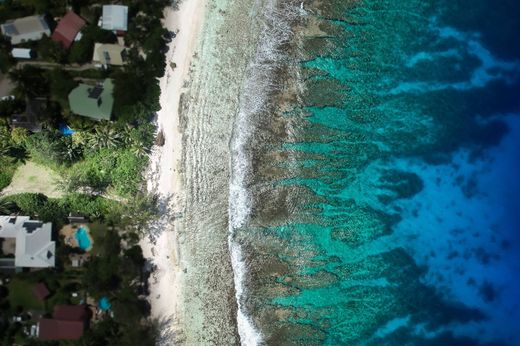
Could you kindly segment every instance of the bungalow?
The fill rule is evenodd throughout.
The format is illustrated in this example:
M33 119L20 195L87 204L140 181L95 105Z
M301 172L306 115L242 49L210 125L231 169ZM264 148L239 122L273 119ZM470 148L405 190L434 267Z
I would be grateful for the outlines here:
M120 5L104 5L102 11L102 16L100 19L100 25L102 29L114 31L119 34L121 34L127 31L128 23L128 7Z
M94 51L92 61L96 66L101 67L101 66L106 67L110 65L117 66L121 66L125 63L126 57L126 48L118 44L109 44L95 43Z
M30 16L8 21L1 25L1 31L4 36L9 37L13 45L19 44L28 41L40 40L45 35L50 36L51 32L47 22L43 16Z
M51 37L54 41L62 43L65 49L69 48L82 28L85 26L86 22L80 17L76 13L69 11L59 22L56 28Z
M27 216L0 216L0 238L15 238L16 243L15 248L15 267L26 268L43 268L55 266L55 242L51 240L52 227L52 223L44 223L40 221L32 220Z
M86 84L81 84L71 91L68 96L70 107L73 113L96 120L110 120L114 101L112 91L113 93L113 84L111 79L106 79L103 83L94 86Z
M77 340L81 338L89 320L89 312L84 305L56 305L54 309L53 318L41 318L38 323L37 328L37 335L40 340Z
M31 49L25 48L13 48L11 52L12 57L16 59L32 59L33 57L33 53Z

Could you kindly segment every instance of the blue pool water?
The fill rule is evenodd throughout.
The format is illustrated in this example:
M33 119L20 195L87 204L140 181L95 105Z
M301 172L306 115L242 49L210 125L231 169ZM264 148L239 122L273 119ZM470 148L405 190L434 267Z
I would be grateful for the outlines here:
M81 227L75 232L75 237L78 242L79 246L82 250L86 250L90 249L91 245L91 241L85 228Z
M98 305L98 306L101 310L106 311L110 309L111 307L111 305L107 297L103 297L99 300Z

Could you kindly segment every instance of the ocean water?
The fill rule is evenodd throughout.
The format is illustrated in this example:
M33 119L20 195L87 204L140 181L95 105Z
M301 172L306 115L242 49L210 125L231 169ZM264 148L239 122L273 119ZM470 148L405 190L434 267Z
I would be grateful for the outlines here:
M229 240L237 301L238 331L243 345L519 345L520 291L520 78L520 2L480 0L471 1L368 0L282 1L256 1L260 9L254 18L260 22L259 38L244 79L230 143Z

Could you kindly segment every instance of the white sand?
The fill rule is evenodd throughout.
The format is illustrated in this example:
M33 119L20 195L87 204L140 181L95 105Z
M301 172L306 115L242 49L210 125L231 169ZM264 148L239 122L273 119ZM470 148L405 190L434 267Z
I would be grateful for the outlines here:
M157 267L150 281L150 300L152 307L152 318L158 319L164 323L161 329L165 329L163 333L163 338L168 339L167 333L173 333L179 316L181 287L180 282L181 269L177 235L175 231L174 216L183 210L182 184L179 171L182 157L182 139L179 126L179 104L184 82L189 76L190 64L198 42L198 37L203 23L205 8L205 0L184 0L177 12L167 8L164 24L167 29L176 32L177 35L170 44L170 49L166 57L166 69L165 76L160 79L161 95L160 100L161 108L157 116L157 127L163 131L165 138L165 146L153 148L148 176L148 191L158 195L162 214L160 219L151 226L150 236L145 238L141 243L145 257L150 258ZM173 70L170 65L171 61L177 65ZM163 344L170 344L168 340L163 340Z

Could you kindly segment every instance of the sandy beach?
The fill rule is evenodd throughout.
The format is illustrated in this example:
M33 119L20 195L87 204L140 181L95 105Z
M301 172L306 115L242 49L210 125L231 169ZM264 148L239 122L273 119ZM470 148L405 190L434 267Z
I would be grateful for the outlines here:
M181 294L181 287L179 276L182 270L176 234L174 216L182 212L183 204L182 184L179 169L181 164L182 150L182 136L179 126L179 103L185 82L188 77L192 58L197 45L198 37L203 23L205 8L205 0L191 0L182 2L177 10L170 8L165 10L164 26L177 34L170 44L166 59L167 64L165 74L160 80L161 94L160 100L161 108L157 115L157 124L158 130L162 130L166 141L162 147L155 146L151 154L150 165L147 175L148 192L158 195L162 215L160 219L152 225L149 236L144 238L141 243L144 256L150 259L156 268L150 281L150 300L152 309L151 317L160 321L164 344L169 344L168 340L174 340L175 328L179 314L179 298Z

